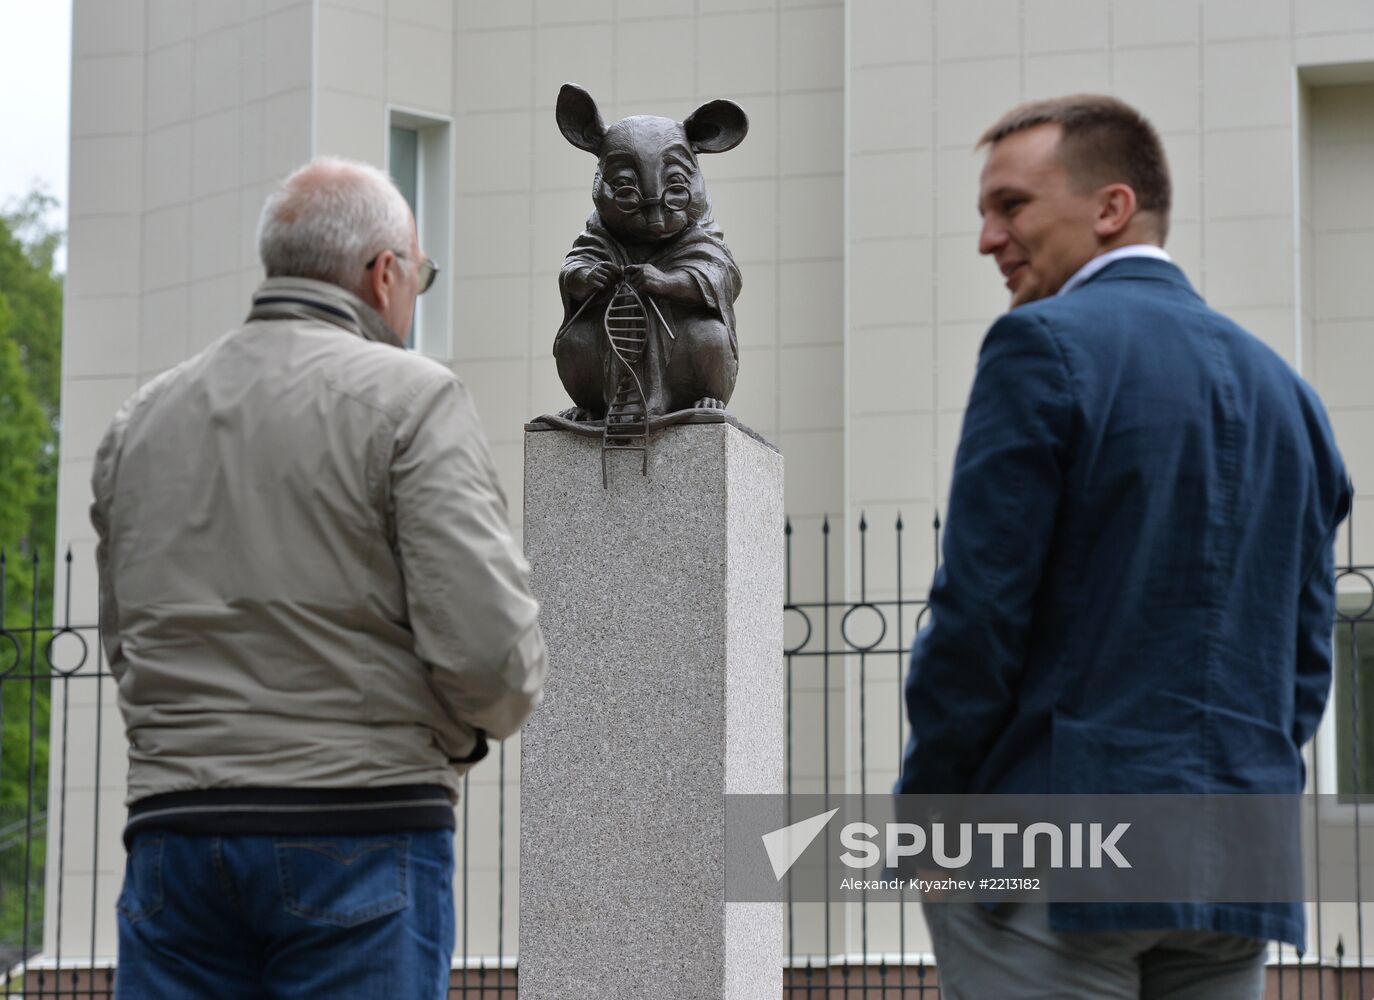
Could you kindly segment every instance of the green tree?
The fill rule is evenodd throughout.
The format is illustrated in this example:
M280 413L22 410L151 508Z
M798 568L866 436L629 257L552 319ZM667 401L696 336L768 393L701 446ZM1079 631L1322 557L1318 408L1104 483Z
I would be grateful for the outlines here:
M63 278L54 265L63 236L45 222L57 202L40 189L0 212L0 550L6 557L3 625L12 638L0 641L0 672L19 656L14 675L29 674L29 663L44 667L42 652L52 620L59 426ZM3 695L0 740L0 806L27 802L27 762L30 731L28 698L18 698L20 684L11 682ZM47 685L41 685L38 725L34 726L35 760L43 802L46 794Z
M32 521L35 512L46 506L40 494L54 485L45 453L54 432L34 394L23 361L23 353L14 334L14 315L0 278L0 550L5 556L4 626L9 633L0 639L0 669L11 673L0 684L0 807L27 803L29 735L34 734L34 765L46 774L46 721L47 685L14 679L29 672L27 652L36 650L44 635L36 630L49 624L51 598L44 593L48 607L40 607L35 621L33 562L25 556L34 543ZM35 726L30 727L28 695L43 703L35 705ZM44 717L39 728L38 709Z
M53 430L32 390L30 377L25 368L23 350L14 335L14 315L0 280L0 546L11 552L30 538L31 519L39 497L45 449Z
M30 948L40 939L45 841L41 819L47 807L50 694L44 651L52 624L60 399L63 278L54 265L64 235L46 224L55 200L39 190L0 212L0 551L4 559L0 597L0 949L10 954L25 935L22 925L27 895Z
M45 222L56 202L50 195L37 190L0 213L0 343L9 359L0 358L0 372L8 372L16 355L20 371L15 377L0 373L0 403L6 420L17 418L24 423L14 444L28 446L33 408L36 404L45 426L41 441L32 450L12 451L7 445L2 454L20 464L32 465L33 480L23 502L11 507L17 496L0 497L0 544L10 553L10 569L14 568L16 552L29 556L36 550L50 567L56 528L56 492L60 409L63 276L55 269L55 258L64 235ZM10 468L0 465L0 480L9 479ZM16 482L14 494L26 487ZM27 474L21 473L25 484L31 482Z

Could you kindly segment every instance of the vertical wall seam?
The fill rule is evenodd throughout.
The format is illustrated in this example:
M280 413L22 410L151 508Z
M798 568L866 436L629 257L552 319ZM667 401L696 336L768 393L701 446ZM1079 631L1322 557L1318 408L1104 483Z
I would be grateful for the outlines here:
M1108 92L1115 95L1116 91L1115 63L1116 55L1115 21L1114 15L1115 11L1115 4L1109 4L1106 9L1107 27Z
M1197 54L1197 74L1196 95L1198 119L1197 133L1198 141L1198 161L1196 178L1198 194L1198 267L1197 282L1199 294L1206 300L1207 294L1207 275L1206 252L1208 221L1206 205L1206 160L1207 144L1206 139L1205 76L1204 11L1200 2L1197 6L1197 33L1195 42Z
M783 55L782 32L782 9L776 1L773 8L774 18L774 72L772 100L773 119L776 124L773 137L773 202L773 348L774 382L773 403L775 432L780 438L784 428L781 405L783 376L782 301L782 255L781 216L783 205L781 190L782 156L782 63Z
M844 523L849 523L853 497L853 429L854 415L851 408L852 348L853 324L851 314L851 249L853 237L851 202L852 186L852 146L850 109L852 96L852 4L846 3L843 9L842 42L842 76L844 91L841 108L842 114L843 173L842 178L842 256L841 387L842 514ZM850 593L851 560L845 558L845 593Z
M1019 0L1018 9L1018 49L1019 99L1025 101L1027 96L1027 63L1026 40L1026 0Z
M320 69L320 32L321 0L311 0L311 27L310 58L311 62L309 98L309 138L308 159L314 159L318 154L318 128Z
M539 222L536 173L538 165L536 153L540 124L537 109L541 98L537 92L538 38L540 27L535 9L531 8L531 22L528 33L529 39L531 101L533 106L529 109L528 198L530 209L527 233L527 258L525 322L526 326L525 377L527 409L530 413L536 408L535 397L537 352L536 343L536 275L539 271L539 263L536 259L537 240L536 233ZM524 505L522 501L520 519L522 539L525 524ZM455 80L457 71L457 28L455 28ZM455 241L454 252L457 257Z
M143 380L143 358L145 301L143 288L144 278L143 262L146 256L146 224L148 212L147 198L149 153L148 124L149 70L151 0L144 0L144 22L142 64L143 85L141 123L141 154L139 217L139 283L136 316L138 339L135 350L136 383L141 385ZM70 280L64 280L64 306L67 291L70 287ZM70 220L68 226L68 245L70 248ZM64 308L64 338L67 313ZM78 15L73 5L73 20ZM72 171L69 164L69 189ZM68 396L64 391L63 398L64 404ZM68 268L70 273L71 263L69 257ZM65 358L68 352L64 350L62 354ZM70 214L70 199L67 207ZM73 57L73 68L77 64ZM73 86L73 102L75 97Z
M933 2L930 7L929 36L929 60L931 83L930 114L930 146L932 150L931 179L931 216L932 220L930 290L930 316L932 355L930 391L932 417L930 433L930 453L932 491L931 504L938 511L943 493L940 448L940 432L943 417L939 403L941 367L940 339L941 321L939 289L940 285L939 220L941 181L941 147L939 141L940 103L940 64L938 60L939 19L937 6Z
M1305 346L1303 313L1305 302L1303 283L1303 262L1305 249L1303 237L1304 200L1302 195L1306 179L1302 166L1306 136L1302 81L1296 53L1296 10L1293 0L1288 1L1289 24L1291 101L1290 143L1292 179L1291 186L1293 219L1292 224L1294 309L1293 366L1300 376L1304 371L1304 352ZM1313 347L1315 351L1316 341L1314 336ZM1313 369L1315 373L1315 355Z

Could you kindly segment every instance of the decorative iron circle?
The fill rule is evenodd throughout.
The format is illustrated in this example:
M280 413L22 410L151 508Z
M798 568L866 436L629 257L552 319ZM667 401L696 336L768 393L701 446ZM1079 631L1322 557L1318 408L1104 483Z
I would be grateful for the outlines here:
M794 613L799 616L805 627L805 633L800 643L790 647L785 645L784 650L785 655L793 655L799 652L807 646L811 640L813 628L811 620L805 611L794 605L785 605L784 610L785 616L789 613ZM786 631L786 624L784 624L784 634Z
M854 605L846 612L841 621L841 633L846 643L857 652L865 653L871 651L878 646L886 635L887 625L886 618L882 611L872 603L865 602ZM851 638L849 631L851 618L857 611L868 610L877 616L878 626L877 636L870 643L862 644Z
M1348 569L1336 575L1336 582L1339 594L1340 581L1348 577L1356 577L1362 581L1369 594L1366 605L1357 614L1348 614L1344 612L1337 606L1337 619L1348 623L1363 620L1374 610L1374 581L1363 570Z
M49 638L44 647L44 654L50 671L60 676L69 677L78 672L84 665L88 658L89 648L86 639L77 630L67 627L58 630ZM59 639L67 635L74 636L79 644L80 656L75 666L65 669L57 666L53 657L54 649Z
M23 655L23 651L22 646L17 636L13 633L7 630L0 630L0 635L9 640L14 650L14 657L12 663L0 672L0 679L7 677L16 671L20 665Z

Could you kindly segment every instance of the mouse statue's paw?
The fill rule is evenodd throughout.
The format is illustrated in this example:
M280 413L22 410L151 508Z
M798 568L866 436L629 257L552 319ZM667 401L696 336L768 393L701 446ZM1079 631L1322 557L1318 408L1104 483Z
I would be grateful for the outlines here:
M586 408L575 406L559 412L558 416L564 419L575 422L589 422L594 419L591 414Z
M714 409L725 410L726 406L725 401L712 397L704 397L693 403L693 408L700 409Z

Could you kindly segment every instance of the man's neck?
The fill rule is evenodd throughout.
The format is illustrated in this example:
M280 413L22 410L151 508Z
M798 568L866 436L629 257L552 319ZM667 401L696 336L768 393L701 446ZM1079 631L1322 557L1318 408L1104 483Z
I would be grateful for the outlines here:
M1102 251L1086 262L1060 288L1056 294L1061 295L1067 294L1088 280L1105 267L1116 260L1128 257L1147 257L1171 262L1169 255L1159 245L1152 243L1134 243L1119 245Z

